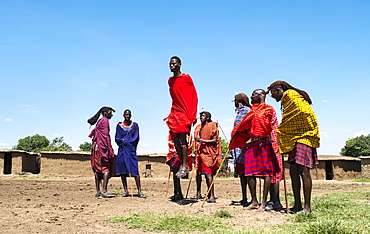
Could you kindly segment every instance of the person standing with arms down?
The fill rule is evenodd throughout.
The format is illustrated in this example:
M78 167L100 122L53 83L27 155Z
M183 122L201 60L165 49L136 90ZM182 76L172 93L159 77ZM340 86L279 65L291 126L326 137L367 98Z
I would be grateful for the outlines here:
M251 96L252 109L242 121L232 130L232 144L229 149L233 149L237 147L242 148L246 147L244 157L245 155L245 174L252 198L251 204L245 207L245 209L258 209L258 211L264 211L266 206L267 197L270 187L270 177L275 175L280 172L279 164L275 153L272 146L274 125L277 125L277 118L273 107L265 103L266 93L263 89L255 89ZM259 207L256 194L256 177L262 177L264 180L264 186L262 202Z
M92 169L94 173L96 189L96 193L95 197L101 197L108 198L116 196L107 192L108 182L112 175L111 175L114 164L114 159L115 155L111 143L111 139L109 133L110 130L109 125L109 119L111 119L113 115L114 109L110 107L102 107L96 114L87 121L90 125L96 125L89 135L90 138L92 138L92 148L90 157ZM100 114L104 116L98 121ZM103 180L102 189L100 189L102 180Z
M124 192L121 197L125 197L129 196L129 193L126 179L128 175L132 175L135 179L138 191L138 196L141 198L146 198L146 196L142 193L141 188L140 177L138 167L138 160L136 151L139 140L139 125L135 122L131 121L131 112L128 108L123 113L124 121L117 124L116 130L115 141L119 147L117 156L116 161L116 174L121 176Z
M206 178L206 182L209 189L221 161L220 156L222 154L219 136L219 132L218 127L216 122L212 122L211 117L211 113L205 111L201 111L200 116L201 124L197 125L195 129L194 136L196 142L195 146L196 150L196 155L195 164L197 175L196 174L197 194L193 198L197 199L201 199L201 181L202 183L201 175L204 174ZM212 203L216 203L214 191L214 184L210 191L209 197L207 197L207 202Z
M317 149L320 145L320 138L317 118L311 107L312 102L308 94L304 91L296 88L284 81L277 81L268 86L268 91L277 102L281 101L282 111L282 121L277 130L279 147L280 153L289 155L288 160L290 164L290 173L295 203L291 211L296 212L300 211L305 212L311 212L311 202L312 180L310 170L314 164L318 164ZM300 192L301 183L300 178L302 178L304 199L304 207L302 208Z
M239 204L244 206L248 203L247 198L247 190L246 192L247 182L246 177L244 174L245 169L244 166L244 158L245 148L243 152L242 153L242 149L238 148L236 148L232 151L232 155L234 156L236 166L235 169L235 174L239 176L240 177L240 181L242 193L242 200L239 202L233 202L233 204ZM240 93L234 96L234 103L236 110L236 117L234 121L234 127L238 125L244 118L250 110L251 106L249 102L249 99L247 95L243 93Z
M169 127L171 136L175 144L177 154L181 161L181 164L177 173L175 174L180 178L185 176L189 173L189 168L187 164L188 152L188 143L186 137L190 132L191 126L196 119L198 100L197 93L192 78L188 75L185 74L180 71L181 65L181 61L179 57L173 56L170 60L169 65L170 69L173 74L173 76L168 79L169 89L170 95L172 99L172 104L170 114L165 118L167 126Z

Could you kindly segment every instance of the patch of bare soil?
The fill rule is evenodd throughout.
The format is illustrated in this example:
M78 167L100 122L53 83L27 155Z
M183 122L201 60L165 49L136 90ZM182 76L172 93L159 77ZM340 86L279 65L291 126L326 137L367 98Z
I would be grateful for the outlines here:
M241 198L238 178L218 178L215 184L217 203L213 204L205 203L202 209L202 201L196 202L187 199L182 204L169 201L168 197L172 196L172 182L170 185L169 192L166 197L167 179L163 178L142 178L143 191L147 195L146 199L135 197L124 197L119 196L122 192L122 186L119 178L110 179L109 191L119 195L115 198L95 198L94 181L92 177L68 178L57 177L46 179L25 179L13 176L0 176L0 233L7 233L130 233L144 233L138 229L133 230L122 225L103 221L114 216L136 213L170 214L179 213L193 215L212 216L217 210L222 209L228 210L235 218L225 219L234 229L250 228L251 227L264 229L272 225L288 223L287 219L290 215L274 212L257 212L256 210L246 211L240 206L230 206L231 200L237 200ZM314 181L313 196L320 196L327 193L340 192L361 191L370 189L369 183L360 183L344 181ZM193 179L188 197L195 195L195 183ZM182 185L185 196L188 180L182 180ZM291 193L290 181L288 181L288 192ZM203 192L207 186L203 181ZM283 183L281 183L281 194L283 194ZM133 179L131 183L134 188Z

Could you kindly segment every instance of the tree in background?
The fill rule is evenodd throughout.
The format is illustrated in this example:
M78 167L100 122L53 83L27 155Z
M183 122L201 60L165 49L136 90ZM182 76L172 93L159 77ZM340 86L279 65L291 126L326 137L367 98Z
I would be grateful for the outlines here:
M367 136L362 135L358 137L357 137L347 140L345 145L342 149L340 153L341 155L353 157L366 156L370 156L370 134Z
M58 137L54 138L50 144L42 150L47 151L72 151L72 147L68 144L64 142L64 137L62 136L63 137Z
M16 150L22 150L30 152L40 152L43 148L48 146L50 142L45 136L42 136L38 134L31 136L24 137L26 138L20 139L19 138L18 143L15 147Z
M91 151L92 145L93 144L89 142L85 142L79 145L79 151Z
M220 136L220 141L222 153L224 153L225 154L228 150L228 142L224 139L221 137Z
M59 137L54 138L51 143L45 136L42 136L38 134L35 135L26 137L18 140L18 144L13 148L17 150L22 150L30 152L37 152L37 153L41 151L72 151L72 147L68 144L64 142L64 137Z

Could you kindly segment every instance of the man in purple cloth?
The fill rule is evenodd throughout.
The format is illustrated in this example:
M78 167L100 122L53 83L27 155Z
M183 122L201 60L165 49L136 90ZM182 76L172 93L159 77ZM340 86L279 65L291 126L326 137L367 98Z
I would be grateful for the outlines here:
M90 118L87 122L92 125L96 124L95 128L91 132L89 136L92 140L92 147L90 159L92 168L94 172L95 181L96 187L96 193L95 197L101 197L108 198L116 196L109 193L107 191L108 182L111 177L111 175L114 163L114 152L111 143L111 139L109 133L110 130L109 125L109 119L111 119L113 115L114 109L110 107L102 107L94 116ZM102 190L100 190L101 182L103 179ZM100 114L104 116L98 121Z
M138 191L138 195L141 199L147 197L142 193L141 189L140 176L138 168L138 159L136 151L139 140L139 125L135 122L131 121L131 112L128 108L123 113L124 121L117 124L116 130L115 141L119 147L116 162L116 174L121 176L121 178L124 190L122 197L126 197L130 195L129 194L126 178L129 176L134 176Z

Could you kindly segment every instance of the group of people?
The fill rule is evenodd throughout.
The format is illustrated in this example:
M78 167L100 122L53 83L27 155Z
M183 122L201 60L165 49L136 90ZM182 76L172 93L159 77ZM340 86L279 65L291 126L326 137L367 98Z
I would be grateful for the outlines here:
M279 183L284 177L283 156L287 155L290 166L290 174L294 198L294 205L290 210L294 212L311 212L311 198L312 182L310 170L318 161L316 149L320 144L320 138L317 118L311 107L312 102L308 94L304 91L296 88L284 81L276 81L268 86L267 90L257 89L252 92L250 105L248 96L243 93L235 95L234 102L237 114L235 120L229 147L235 157L236 167L236 174L239 174L242 193L242 200L238 202L247 209L270 210L278 210L282 208L279 197ZM179 200L183 199L179 178L186 176L191 168L189 155L193 147L196 155L195 164L196 169L197 189L196 199L202 198L200 190L201 180L201 174L205 175L210 192L205 199L212 203L216 202L212 180L219 165L221 152L220 148L217 124L211 121L211 114L203 110L200 114L201 124L196 127L194 134L194 141L190 138L195 144L189 144L189 137L192 127L196 121L198 99L197 94L192 78L181 72L181 61L179 57L175 56L170 59L169 67L173 75L168 81L170 95L172 99L172 104L169 116L165 119L170 131L169 141L170 151L167 157L167 162L174 173L174 194L170 199ZM272 98L281 103L282 115L282 121L279 125L274 107L265 103L267 93L271 93ZM262 201L259 205L256 194L256 178L262 178L264 181ZM302 207L300 192L301 186L301 178L303 186L304 204ZM248 184L252 200L248 203L246 190ZM266 201L270 191L270 202Z
M236 173L240 178L242 200L238 201L245 209L272 210L278 210L282 208L279 197L279 182L284 179L283 155L287 155L290 166L290 174L294 197L294 205L291 211L296 212L311 212L311 199L312 181L309 170L318 162L316 149L320 143L320 139L317 119L311 107L312 102L308 94L304 91L296 88L284 81L277 81L268 86L267 90L261 89L255 89L250 97L251 102L246 94L242 93L235 95L234 100L236 111L236 116L229 146L236 163ZM192 169L192 152L196 155L195 164L197 190L194 199L203 199L201 191L202 174L205 176L209 192L205 198L210 203L215 203L216 199L214 191L214 177L220 165L221 149L218 124L211 120L211 113L203 110L199 114L200 124L196 125L198 98L194 82L190 76L181 72L181 61L179 57L175 56L170 59L169 66L173 76L168 79L169 91L172 100L172 104L169 115L164 119L169 129L169 150L166 161L173 173L174 194L170 200L178 201L184 198L182 193L180 179L186 177ZM129 196L126 180L127 176L134 176L136 183L139 197L146 197L141 191L140 180L136 150L139 139L139 128L137 123L131 121L131 110L125 110L123 115L125 120L117 124L115 140L119 147L118 153L115 159L109 135L109 125L108 121L113 115L114 109L109 107L103 107L87 122L96 126L89 136L92 140L91 165L95 175L96 191L96 197L110 197L115 196L107 192L108 181L115 169L117 175L121 175L124 192L121 196ZM277 116L273 107L265 102L268 92L277 102L281 102L282 116L282 122L278 124ZM261 204L258 203L256 192L256 178L264 179L263 194ZM302 206L300 194L301 178L303 183L304 205ZM247 201L247 184L251 195L251 202ZM270 201L266 200L270 192ZM104 116L98 121L100 115Z
M144 198L146 197L141 190L140 176L138 168L138 163L136 150L139 140L139 125L131 120L131 110L128 109L123 112L124 121L118 123L116 127L115 141L119 147L116 158L111 143L109 121L112 117L115 110L110 107L102 107L95 115L88 120L88 123L92 125L96 125L89 135L92 140L92 147L90 159L92 169L94 173L96 189L95 197L101 197L108 198L116 196L107 191L108 182L113 173L120 175L124 191L122 195L124 197L130 196L127 184L127 176L131 176L135 178L138 192L137 197ZM100 115L103 118L99 119Z

